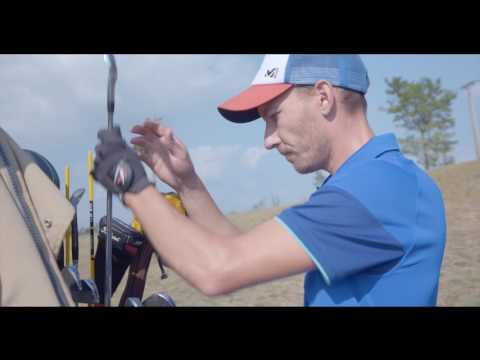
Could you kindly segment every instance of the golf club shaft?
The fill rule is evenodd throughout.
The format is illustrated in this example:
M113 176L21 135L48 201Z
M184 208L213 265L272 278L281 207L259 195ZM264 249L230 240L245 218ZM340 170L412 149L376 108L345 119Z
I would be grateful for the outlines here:
M105 275L105 301L104 299L105 306L110 306L111 302L112 284L112 195L111 191L107 191L107 229L106 248ZM107 104L109 109L108 116L108 129L113 129L113 106L111 106L112 102L109 98ZM109 80L109 88L111 86Z
M112 195L111 191L107 191L107 214L106 229L107 233L105 251L105 297L104 302L105 306L110 306L111 302L112 288ZM117 71L115 59L112 53L104 56L109 65L108 83L107 94L108 130L113 129L113 119L115 100L115 86L117 78Z
M71 226L69 226L67 230L65 235L64 254L64 265L68 267L69 266L71 265ZM65 195L68 202L70 199L70 167L68 163L65 169Z
M89 208L90 218L90 276L92 280L95 280L95 258L94 245L95 247L94 240L94 207L93 203L94 199L93 180L93 177L91 173L93 169L93 154L90 150L87 157L88 167L88 176L89 202L90 210Z

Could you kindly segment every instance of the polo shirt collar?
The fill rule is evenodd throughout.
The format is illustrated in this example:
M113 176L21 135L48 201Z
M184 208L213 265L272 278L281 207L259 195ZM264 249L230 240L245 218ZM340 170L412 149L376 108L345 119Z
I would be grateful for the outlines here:
M389 133L381 135L375 136L348 158L338 169L335 175L341 174L346 171L353 166L361 163L367 161L377 158L387 151L399 151L399 146L396 137L393 133ZM331 174L324 182L324 185L332 176Z

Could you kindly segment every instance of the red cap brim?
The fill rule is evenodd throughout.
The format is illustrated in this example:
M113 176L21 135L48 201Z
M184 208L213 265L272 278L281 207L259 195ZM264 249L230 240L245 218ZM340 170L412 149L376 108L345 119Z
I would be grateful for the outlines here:
M257 109L261 106L272 100L285 92L293 86L292 84L263 84L259 85L253 85L238 95L230 99L218 106L218 110L223 117L230 121L237 123L246 123L258 119L260 116Z

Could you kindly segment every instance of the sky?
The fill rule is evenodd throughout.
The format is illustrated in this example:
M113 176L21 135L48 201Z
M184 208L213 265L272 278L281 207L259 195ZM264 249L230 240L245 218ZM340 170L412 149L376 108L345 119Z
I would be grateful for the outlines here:
M202 55L116 55L118 71L114 123L120 126L124 137L129 140L134 136L129 129L148 118L161 118L188 147L196 169L223 212L245 211L262 201L268 207L275 199L285 205L307 199L314 190L314 174L300 175L275 151L266 151L263 147L264 122L260 120L247 124L234 124L223 119L216 109L218 105L250 85L263 59L263 54L239 55L214 54ZM71 192L82 187L88 189L87 174L87 151L95 148L98 130L107 126L106 96L108 67L103 60L103 54L89 55L0 55L0 126L11 135L22 148L33 150L48 158L57 170L63 186L65 165L71 166ZM480 80L480 55L395 55L369 54L361 56L369 72L370 86L367 95L369 123L376 134L392 132L401 137L404 133L393 124L393 116L380 110L387 105L385 78L399 76L410 81L417 81L424 77L441 80L442 87L457 92L457 97L452 104L452 115L456 119L455 132L458 143L453 154L457 162L474 161L475 155L468 101L465 91L459 88L473 80ZM106 192L100 185L95 184L95 223L106 214ZM89 222L88 199L86 194L78 206L79 227L87 227ZM114 197L113 204L113 216L129 222L133 214ZM477 118L480 122L479 96L474 98ZM172 191L169 187L158 182L157 189L163 192Z

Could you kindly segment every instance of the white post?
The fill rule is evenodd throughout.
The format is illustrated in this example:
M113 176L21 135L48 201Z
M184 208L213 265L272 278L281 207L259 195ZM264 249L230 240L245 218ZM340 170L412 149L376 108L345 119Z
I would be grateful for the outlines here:
M470 118L472 127L476 153L476 159L479 160L480 158L480 133L478 128L478 124L476 118L476 114L474 98L472 93L471 88L476 83L479 81L472 81L464 86L463 89L466 89L468 96L470 114ZM476 85L480 87L480 84Z

